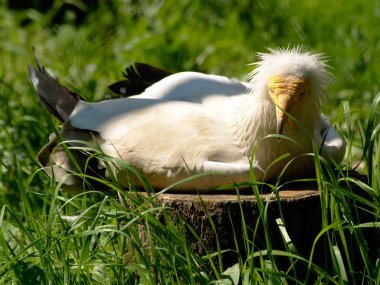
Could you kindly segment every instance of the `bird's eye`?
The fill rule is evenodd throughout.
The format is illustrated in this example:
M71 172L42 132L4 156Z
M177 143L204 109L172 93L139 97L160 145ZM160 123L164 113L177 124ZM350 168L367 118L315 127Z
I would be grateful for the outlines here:
M299 96L302 97L305 95L306 95L306 91L301 93L300 92Z

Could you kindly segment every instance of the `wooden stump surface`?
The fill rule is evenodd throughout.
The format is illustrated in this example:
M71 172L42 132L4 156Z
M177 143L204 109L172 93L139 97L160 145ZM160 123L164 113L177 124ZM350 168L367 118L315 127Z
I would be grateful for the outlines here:
M238 250L245 258L247 240L244 240L242 221L243 217L248 228L248 234L254 247L255 251L267 249L264 232L257 201L251 190L238 195L234 193L226 193L220 194L216 192L199 194L183 193L163 193L158 195L156 199L157 204L167 207L169 215L182 224L187 224L193 228L201 240L196 238L188 231L188 241L192 249L200 255L206 255L205 247L208 253L217 252L217 239L221 250L231 250L223 253L223 267L226 268L238 262L235 251ZM305 185L300 189L279 191L280 204L277 200L274 193L261 194L261 198L267 208L267 224L271 238L272 248L282 250L286 248L276 220L281 217L279 207L281 203L281 209L285 226L291 240L300 254L308 259L314 240L322 229L322 215L320 194L315 185ZM326 265L326 260L332 256L325 256L324 242L322 238L317 244L314 253L313 262L322 266ZM380 246L379 234L377 232L373 239L373 246ZM285 257L284 270L289 267L288 261ZM253 231L259 223L255 237L253 240ZM301 265L300 271L307 268ZM214 228L209 219L213 219ZM281 267L281 257L279 263Z
M158 195L156 201L159 205L167 207L170 215L176 219L191 226L201 239L197 239L189 232L188 241L192 249L200 255L206 255L205 247L208 253L217 252L217 239L222 250L232 250L223 254L223 267L227 268L237 262L236 255L233 251L238 249L244 258L246 251L242 223L243 217L249 229L249 238L253 238L253 230L258 222L259 224L257 234L254 240L256 250L267 249L261 221L256 198L253 194L210 194L193 194L168 193ZM286 228L293 242L301 253L309 253L315 237L321 229L321 214L319 190L284 190L279 193ZM272 243L273 249L286 249L276 221L281 216L275 194L262 194L261 198L264 204L268 203L267 208L268 217L267 221ZM210 217L215 227L215 231L210 222ZM315 258L323 258L319 256Z

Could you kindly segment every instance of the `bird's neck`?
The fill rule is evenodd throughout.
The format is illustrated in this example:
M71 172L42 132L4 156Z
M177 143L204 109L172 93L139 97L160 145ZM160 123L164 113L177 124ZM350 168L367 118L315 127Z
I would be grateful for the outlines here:
M261 140L268 135L276 133L276 117L275 106L270 98L263 96L259 98L253 94L248 94L243 100L234 106L234 111L232 112L231 127L235 140L235 142L246 156L251 156L256 144L260 143ZM320 115L319 106L317 109L314 102L305 102L305 104L300 112L296 114L291 114L296 120L302 124L302 128L289 119L284 129L283 135L296 139L302 137L306 138L310 137L307 133L313 134L316 126L317 120Z
M253 94L247 94L239 103L234 106L231 116L231 127L235 142L242 151L244 155L251 156L252 151L256 143L260 141L264 137L274 132L275 132L276 121L275 112L275 107L271 101L264 98L258 98Z
M295 128L288 127L285 131L285 135L289 135L293 136L298 134L297 133L304 135L308 132L312 135L316 127L318 118L320 118L320 108L318 103L312 100L304 102L301 109L297 112L290 115L302 125L298 126L294 121L293 123L291 119L287 120L290 122L289 125L296 125Z

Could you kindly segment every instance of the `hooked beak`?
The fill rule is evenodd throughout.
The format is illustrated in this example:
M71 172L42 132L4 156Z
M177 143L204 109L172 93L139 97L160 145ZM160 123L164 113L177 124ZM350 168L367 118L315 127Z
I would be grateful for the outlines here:
M280 116L282 117L277 117L276 134L280 135L281 133L282 135L283 131L287 118L286 116Z
M305 80L301 78L292 76L271 76L269 79L269 92L273 102L276 106L276 133L280 136L283 132L286 124L288 120L287 114L291 110L295 102L295 95L298 91L301 86L305 84Z
M288 118L286 114L287 111L288 113L292 102L292 96L287 95L289 94L285 94L281 93L283 94L277 95L275 96L274 100L273 100L276 106L276 132L279 136L283 133L285 125L288 120Z

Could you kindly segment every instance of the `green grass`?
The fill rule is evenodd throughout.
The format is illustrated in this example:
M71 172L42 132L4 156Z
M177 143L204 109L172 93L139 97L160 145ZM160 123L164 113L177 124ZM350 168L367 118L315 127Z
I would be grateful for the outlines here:
M76 27L69 13L61 25L53 21L62 3L58 1L44 14L32 9L16 11L7 9L6 1L0 1L0 214L0 284L230 284L234 280L244 284L279 284L285 282L302 284L312 280L318 284L380 284L380 266L379 253L368 247L371 241L365 232L379 228L380 178L379 102L380 54L380 4L376 1L281 1L242 1L238 3L193 1L124 1L112 0L96 9L88 7L81 1L70 1L88 14L83 23ZM288 246L286 251L274 248L266 224L268 203L259 203L260 218L255 221L242 220L246 257L237 250L237 265L227 269L221 267L220 261L225 253L218 251L201 256L192 251L186 238L187 226L176 222L152 199L135 192L124 191L112 184L113 190L107 194L95 191L75 196L62 195L58 186L44 175L35 159L36 154L58 122L52 121L37 101L27 76L26 65L34 62L32 46L45 66L65 84L76 90L88 100L96 100L109 96L106 85L120 78L122 69L135 61L146 62L172 71L193 70L242 78L251 70L247 64L256 60L255 52L264 52L267 47L303 45L304 49L327 54L336 81L329 89L330 96L323 110L347 139L348 149L343 165L337 175L322 161L316 159L316 172L321 198L323 230L315 239L315 245L326 244L325 257L333 265L328 269L316 264L312 256L303 256L297 251L280 220L279 227ZM294 262L302 263L310 270L302 279L291 266L287 272L276 268L280 255ZM361 171L369 177L363 182L351 177L349 170L357 165L363 157ZM251 242L262 227L265 235L265 248L259 248ZM361 222L358 217L363 208L367 212L371 222ZM253 194L260 195L260 186L252 185ZM356 185L364 195L356 195L351 186ZM146 232L146 241L139 238L140 231ZM275 194L280 184L272 186Z

